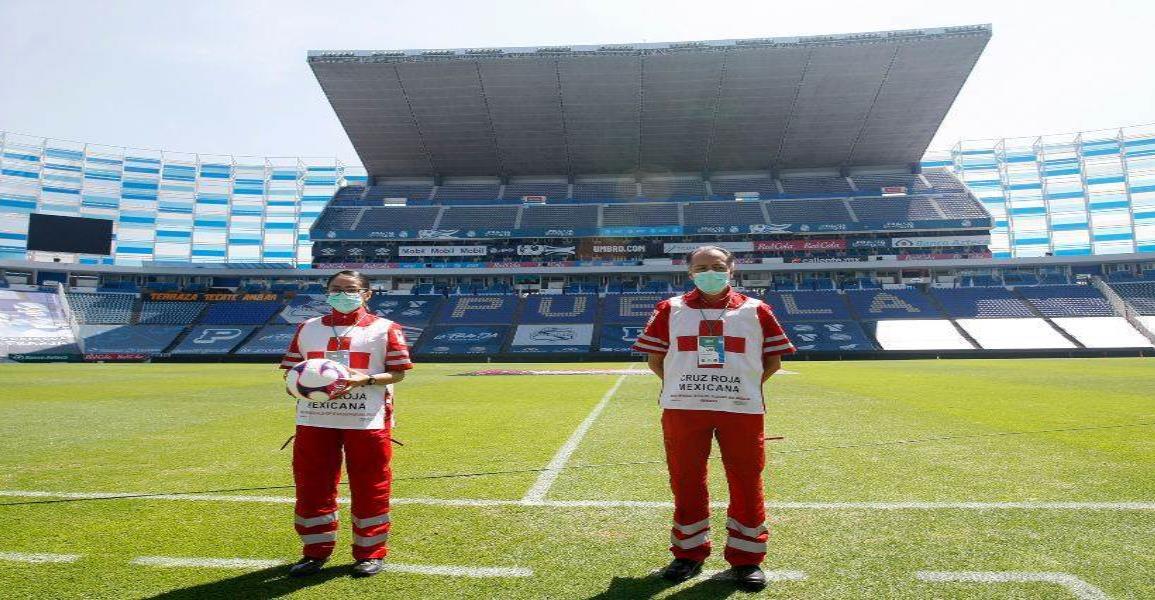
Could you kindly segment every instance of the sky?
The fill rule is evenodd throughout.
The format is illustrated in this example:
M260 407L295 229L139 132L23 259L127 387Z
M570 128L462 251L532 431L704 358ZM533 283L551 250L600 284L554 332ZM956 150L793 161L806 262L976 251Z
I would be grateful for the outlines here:
M946 149L960 139L1019 137L1155 123L1155 71L1151 64L1155 1L969 0L965 2L776 0L741 1L527 0L259 1L104 1L0 0L0 130L110 145L236 156L318 156L360 162L305 61L309 49L405 49L655 42L846 33L984 23L993 24L993 37L930 147Z

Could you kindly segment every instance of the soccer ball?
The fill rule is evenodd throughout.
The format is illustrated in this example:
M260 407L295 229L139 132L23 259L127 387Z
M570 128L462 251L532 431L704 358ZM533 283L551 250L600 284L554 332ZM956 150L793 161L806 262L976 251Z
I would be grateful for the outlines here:
M350 371L342 364L328 359L316 358L303 361L290 368L285 379L288 393L297 399L318 401L331 399L336 392L344 393L346 384L350 377Z

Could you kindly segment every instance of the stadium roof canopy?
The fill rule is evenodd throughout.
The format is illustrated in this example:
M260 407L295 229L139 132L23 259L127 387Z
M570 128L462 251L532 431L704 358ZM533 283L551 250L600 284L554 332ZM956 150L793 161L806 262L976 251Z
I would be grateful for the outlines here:
M522 176L556 174L677 173L906 165L918 162L991 36L989 24L917 30L785 38L589 46L382 51L309 51L308 61L371 176Z

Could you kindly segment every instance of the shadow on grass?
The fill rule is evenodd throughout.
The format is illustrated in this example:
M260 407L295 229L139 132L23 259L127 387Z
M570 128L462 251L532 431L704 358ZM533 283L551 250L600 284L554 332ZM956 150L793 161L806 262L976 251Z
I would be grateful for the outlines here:
M606 591L594 596L590 600L618 600L652 598L678 585L664 580L655 573L639 577L614 577ZM707 578L695 578L689 587L678 590L665 598L679 600L708 599L722 599L738 592L732 580L721 575Z
M251 599L278 598L288 596L299 590L324 583L335 578L349 577L349 565L336 565L327 567L318 573L309 577L292 578L288 576L289 564L253 571L249 571L237 576L169 591L150 597L154 599L175 600L199 600L208 598Z

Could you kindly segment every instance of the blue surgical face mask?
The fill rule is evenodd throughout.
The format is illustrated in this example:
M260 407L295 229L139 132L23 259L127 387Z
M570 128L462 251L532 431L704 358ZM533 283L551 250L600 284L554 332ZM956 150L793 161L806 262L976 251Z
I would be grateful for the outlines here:
M705 294L712 295L716 294L724 290L729 283L729 272L709 271L704 271L693 275L693 281L696 287Z
M327 300L328 304L334 309L342 313L350 313L356 311L362 304L362 299L360 293L350 292L328 293Z

